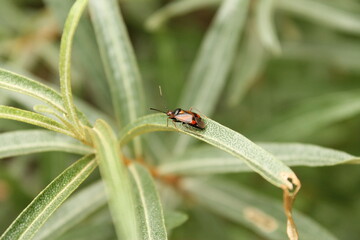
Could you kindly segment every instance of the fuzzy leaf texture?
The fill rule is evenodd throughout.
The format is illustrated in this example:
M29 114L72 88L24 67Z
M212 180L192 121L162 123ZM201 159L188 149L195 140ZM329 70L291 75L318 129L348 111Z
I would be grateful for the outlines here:
M147 132L160 131L177 131L197 138L233 155L238 158L246 162L248 166L265 178L268 181L276 186L281 187L285 186L289 189L293 189L293 184L287 179L290 178L295 184L299 181L294 173L284 164L269 153L240 134L210 119L203 119L207 127L203 130L199 130L189 126L178 124L176 126L170 123L167 127L167 117L163 114L152 114L138 119L133 123L127 126L120 135L120 145L124 144L136 136Z
M74 163L48 185L21 213L4 233L0 238L2 240L11 240L15 239L20 240L26 240L31 239L38 230L51 215L68 197L89 175L97 166L93 155L88 155Z

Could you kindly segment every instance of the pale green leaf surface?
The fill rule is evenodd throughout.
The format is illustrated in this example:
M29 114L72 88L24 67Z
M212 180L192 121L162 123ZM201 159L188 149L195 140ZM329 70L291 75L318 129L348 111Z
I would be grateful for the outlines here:
M167 116L163 114L152 114L138 119L133 123L124 128L120 139L120 145L124 144L136 136L147 132L160 131L177 131L197 138L233 155L238 158L238 161L244 160L254 171L258 173L277 187L286 186L290 189L292 189L292 184L286 179L289 177L296 181L296 175L284 164L272 155L261 148L242 135L208 118L203 119L206 125L205 130L200 130L189 126L178 124L175 127L171 122L167 127Z
M143 114L145 100L143 91L141 78L137 63L121 13L118 2L115 0L103 1L91 0L89 6L102 59L110 89L113 106L113 110L118 124L118 128L131 122ZM136 157L141 157L142 153L142 148L140 139L134 139L133 149Z
M263 69L265 64L266 56L265 50L260 41L259 35L255 27L250 27L247 32L244 42L241 46L237 55L233 69L233 75L232 75L227 96L227 101L230 106L234 106L239 103L257 79L260 73Z
M99 181L83 189L69 198L62 206L61 205L37 233L34 237L35 240L54 239L84 220L97 211L106 205L107 200L104 187L102 182Z
M140 73L136 61L135 57L117 1L114 0L104 1L91 0L89 5L91 14L92 21L94 25L97 39L100 50L103 63L109 84L111 87L111 92L114 110L117 120L123 126L133 121L142 114L144 101L143 97Z
M188 215L185 214L185 213L177 211L165 211L164 218L165 216L165 223L167 232L169 232L176 228L180 226L188 220Z
M78 154L82 155L91 153L92 149L89 147L72 138L53 132L42 130L24 130L22 131L17 131L4 133L0 134L0 158L10 157L34 153L50 151L61 151Z
M188 151L184 155L177 157L174 162L165 163L159 166L158 170L160 174L212 174L238 172L253 171L246 164L246 163L231 155L218 149L208 146L204 146L199 148ZM341 151L331 149L309 144L293 143L257 143L263 148L274 155L278 159L288 166L308 166L313 167L330 166L349 163L355 164L360 164L360 158Z
M0 68L0 87L6 89L31 96L40 100L48 104L53 107L57 110L64 113L65 111L62 103L62 99L60 94L55 90L39 82L23 76L17 74Z
M352 41L340 39L336 39L335 41L330 41L326 42L322 40L321 42L317 42L293 41L283 42L282 47L283 51L282 52L281 58L287 60L297 60L318 62L322 62L336 66L338 66L342 69L354 71L359 71L360 67L360 62L358 61L358 57L360 54L360 47L357 40Z
M25 209L15 220L0 238L2 240L22 239L26 240L31 239L38 230L51 215L68 197L89 175L96 167L97 165L93 155L88 155L79 160L68 168L48 185Z
M276 31L274 24L274 20L273 13L275 5L276 0L259 0L256 9L256 21L259 35L262 43L265 48L270 52L275 55L281 54L281 48L280 43L277 36Z
M178 1L173 1L169 3L164 7L158 10L149 17L146 21L145 26L148 30L152 31L156 30L162 26L166 22L171 18L182 15L184 15L190 12L194 11L211 6L215 6L220 4L222 0L176 0Z
M360 16L352 14L344 10L333 7L326 3L326 1L302 0L293 1L285 0L277 0L276 4L278 8L288 12L319 23L338 30L350 33L360 34Z
M53 108L61 113L65 113L65 110L63 106L63 101L61 95L57 90L57 86L55 86L49 83L46 83L47 85L40 79L31 73L26 71L22 69L14 68L23 75L19 75L6 70L0 70L8 73L10 77L7 82L6 87L4 83L3 88L13 91L4 93L11 99L16 101L24 106L28 109L32 109L34 105L39 104L42 102L48 103L48 105L53 107ZM81 110L85 110L86 116L81 112L82 111L77 110L77 114L84 124L90 126L86 117L89 115L89 118L94 121L94 115L97 115L96 119L100 117L107 119L103 114L85 102L79 99L75 98L75 102L81 106ZM1 82L6 80L0 78L0 85L2 84ZM14 67L9 67L12 69ZM27 77L24 76L31 76Z
M178 107L187 108L194 107L206 115L210 115L214 110L227 79L230 70L234 60L238 43L240 38L248 10L249 0L225 0L221 5L203 41L184 88L182 92ZM177 141L175 151L176 155L189 144L190 138L180 137Z
M108 125L108 124L101 120L99 120L95 123L95 127L91 133L94 145L97 151L97 156L100 168L100 172L104 181L109 200L109 204L114 222L115 228L117 232L118 238L127 239L141 239L141 232L139 232L136 218L137 214L135 206L134 194L132 188L130 177L124 164L120 153L115 134Z
M288 239L286 232L286 219L282 204L277 201L254 192L228 181L214 179L208 180L184 179L181 186L187 191L201 204L205 206L217 214L247 227L267 239L272 239L276 240L283 239ZM300 239L313 239L315 235L317 239L335 240L337 238L330 233L316 222L294 209L293 214L298 230Z
M48 129L54 131L68 135L74 137L73 133L66 129L66 126L50 118L37 113L6 106L0 106L0 118L9 119L27 123Z
M88 0L77 0L74 4L69 13L65 24L61 40L60 50L59 65L59 69L61 92L65 108L69 118L75 125L79 130L81 129L75 105L74 104L72 92L71 87L71 60L72 44L74 35L81 16L84 9L87 4Z
M136 191L137 205L139 222L141 222L141 232L142 234L141 239L146 240L158 240L167 239L167 235L163 213L163 211L158 193L152 178L150 174L147 169L136 163L129 165L130 171Z
M360 113L360 92L359 88L354 90L332 93L306 100L290 110L286 111L273 122L269 123L269 126L261 131L259 131L258 138L264 140L288 140L299 139L304 138L324 127L333 123L356 116Z
M76 69L81 68L83 74L85 73L83 84L85 82L90 89L92 94L92 100L102 107L99 107L106 112L110 112L111 111L109 90L105 80L105 74L102 67L100 55L97 47L95 35L89 18L81 18L76 32L76 36L74 39L73 55L74 59L74 66ZM74 1L72 0L44 0L45 4L55 16L60 28L63 28L67 15Z

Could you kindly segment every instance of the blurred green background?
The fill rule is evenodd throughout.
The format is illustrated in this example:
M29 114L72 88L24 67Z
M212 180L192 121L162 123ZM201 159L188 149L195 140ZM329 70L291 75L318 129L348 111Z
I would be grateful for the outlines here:
M344 151L359 157L360 153L360 2L355 0L299 1L274 0L270 24L275 37L268 45L262 31L267 32L266 19L261 20L260 0L251 2L234 63L216 108L211 118L241 133L253 141L312 143ZM163 25L149 30L149 18L160 9L176 1L146 0L120 0L122 10L142 74L149 106L161 109L181 107L186 109L192 106L177 106L183 87L204 35L221 1L194 0L184 12L173 17L171 11L168 19ZM67 12L73 2L69 0L0 0L0 67L39 79L58 87L58 60L61 31ZM302 188L294 207L315 220L341 239L357 239L360 234L359 224L360 214L360 167L355 164L321 168L295 167L295 171L302 182ZM47 153L0 160L0 233L5 229L34 196L76 158L72 155L61 153ZM73 90L78 97L92 104L106 113L110 113L108 89L102 83L105 78L92 30L87 15L81 23L75 38L73 64ZM255 174L237 174L226 176L281 200L280 191L272 187ZM0 104L31 108L35 103L15 94L0 90ZM197 219L207 219L210 223L212 214L197 209L191 216L184 229L196 229ZM30 126L13 121L0 120L0 132L28 128ZM174 239L181 239L182 230L175 230ZM197 236L193 239L204 239L205 235ZM201 86L211 91L213 86ZM249 239L262 239L253 237L249 232ZM162 97L159 93L159 84L162 89ZM235 228L230 231L244 231ZM261 21L265 21L265 26L261 26Z

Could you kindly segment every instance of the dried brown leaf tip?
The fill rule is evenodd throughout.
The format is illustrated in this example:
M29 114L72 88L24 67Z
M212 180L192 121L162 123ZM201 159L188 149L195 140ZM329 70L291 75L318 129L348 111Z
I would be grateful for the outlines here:
M287 218L287 233L290 240L298 240L299 236L296 227L292 214L292 209L295 198L297 194L301 187L301 183L294 173L290 172L292 173L284 173L282 174L284 178L285 178L288 184L282 186L283 190L283 198L284 208L285 214Z

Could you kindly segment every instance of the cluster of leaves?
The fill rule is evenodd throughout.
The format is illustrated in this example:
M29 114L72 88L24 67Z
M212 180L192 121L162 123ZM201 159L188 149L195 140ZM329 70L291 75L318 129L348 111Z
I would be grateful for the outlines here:
M59 65L60 91L50 84L43 83L24 71L38 68L28 59L35 56L45 61L49 68L56 68L53 40L58 36L52 16L43 12L36 27L41 26L31 38L32 45L20 40L6 42L7 49L14 49L12 57L8 57L6 68L24 72L20 75L0 68L1 103L14 101L23 108L0 105L0 118L31 124L48 130L12 130L7 120L1 122L0 146L0 157L5 158L52 151L65 152L82 156L60 174L32 200L2 235L0 239L113 239L115 235L120 239L168 239L173 231L175 240L178 236L213 239L224 238L225 234L216 231L224 226L231 233L226 233L229 239L246 235L255 239L254 233L267 239L298 238L291 214L292 200L300 186L300 182L289 166L327 166L359 162L358 158L344 152L309 144L267 142L255 144L239 133L205 117L206 130L199 130L183 125L167 124L165 114L144 115L148 92L144 93L144 88L151 88L142 79L117 1L79 0L75 1L45 0L46 4L65 25L61 38ZM332 60L337 65L358 70L355 54L339 52L339 48L331 49L334 42L322 47L292 41L291 36L298 34L297 24L308 29L306 23L282 20L288 13L325 25L331 30L342 31L348 34L358 34L360 20L350 13L319 1L260 0L253 4L250 0L183 0L171 2L149 17L145 26L156 35L162 64L173 64L178 61L171 45L170 32L164 25L169 19L201 8L219 6L202 42L186 83L160 78L160 82L168 96L176 96L168 100L183 107L195 106L208 116L213 114L227 83L229 87L225 100L228 106L238 106L270 62L292 58L326 62ZM332 93L303 104L295 110L284 114L275 122L264 119L266 128L248 134L256 139L300 140L308 137L321 127L353 117L359 112L358 89ZM264 196L224 178L202 178L206 174L256 172L270 183L283 189L285 210L275 199ZM295 221L301 239L337 239L314 220L294 210ZM0 200L9 196L8 185L15 193L10 201L16 203L16 198L28 199L27 194L8 172L1 170ZM15 22L5 22L0 33L6 35L10 29L19 29L29 21L16 7L12 1L2 0L4 8L12 10L7 12L20 19ZM173 135L166 141L154 135L138 138L142 134L155 131L176 131L184 134ZM92 105L74 97L72 87L79 93L84 86L89 87ZM281 10L279 22L288 24L280 34L285 39L280 42L275 27L274 10ZM88 177L99 166L101 180L94 181L70 196ZM77 66L85 73L81 82L72 81L72 67ZM14 167L24 166L22 157L10 159ZM240 231L234 227L233 222L244 226L254 232ZM197 218L207 227L205 231L191 221ZM193 144L196 138L210 145L199 146ZM188 218L180 209L186 209L190 216L188 224L182 225ZM90 17L80 18L88 6ZM175 74L164 71L166 78L172 78ZM213 216L202 210L201 205L215 214ZM1 219L5 219L6 210L0 209ZM132 12L132 3L127 3L128 11ZM73 43L75 62L71 62ZM339 59L329 59L330 54L337 55ZM178 100L179 85L183 88ZM232 113L228 119L237 119ZM41 44L48 45L43 50ZM18 129L23 125L14 125ZM214 230L209 229L214 224Z

